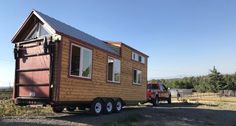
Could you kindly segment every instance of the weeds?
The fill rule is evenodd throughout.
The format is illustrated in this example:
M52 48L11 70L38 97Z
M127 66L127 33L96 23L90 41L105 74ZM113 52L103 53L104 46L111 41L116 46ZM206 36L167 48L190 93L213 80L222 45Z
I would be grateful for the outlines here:
M51 114L54 112L52 112L50 107L32 107L26 106L20 107L22 106L16 106L13 102L13 101L9 99L7 100L0 100L0 117L5 116L20 116L37 115L44 115Z

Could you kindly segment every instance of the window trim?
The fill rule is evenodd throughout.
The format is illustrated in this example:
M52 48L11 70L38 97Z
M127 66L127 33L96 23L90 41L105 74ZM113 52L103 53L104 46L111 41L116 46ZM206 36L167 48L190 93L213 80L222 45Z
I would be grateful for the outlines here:
M70 54L69 69L68 73L69 71L69 76L72 77L86 79L92 80L93 63L93 50L79 45L77 44L71 43L70 46ZM79 75L72 75L71 73L71 69L72 65L71 67L72 57L72 48L73 46L81 48L80 49L80 59L81 57L79 66L80 68ZM83 50L87 50L87 51L91 52L91 59L90 57L91 64L91 68L90 72L91 72L89 77L82 76L83 68L83 52L84 54Z
M132 81L133 85L142 85L143 81L142 77L142 71L138 69L134 69L136 68L132 69L132 79L133 83ZM134 81L133 74L134 70L139 71L141 72L141 82L139 83L135 83ZM137 71L137 73L138 73L138 72ZM138 76L137 75L137 77L138 77Z
M106 78L107 77L106 81L107 79L107 82L111 83L120 84L121 82L121 60L117 58L111 56L107 56L107 62L106 60L107 65L106 69L107 68L106 74L107 74ZM108 62L109 58L115 59L120 61L120 80L118 81L114 81L108 80ZM114 67L113 70L114 72ZM112 72L112 74L113 74L113 73Z

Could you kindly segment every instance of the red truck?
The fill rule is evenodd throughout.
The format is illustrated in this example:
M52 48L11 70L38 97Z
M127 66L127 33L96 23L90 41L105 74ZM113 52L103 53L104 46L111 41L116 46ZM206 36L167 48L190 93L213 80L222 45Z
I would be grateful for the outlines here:
M147 95L146 93L147 99L147 101L152 103L155 107L156 106L158 105L160 101L167 101L170 105L171 103L171 94L169 90L163 83L159 82L149 82L147 85L147 93L146 91Z

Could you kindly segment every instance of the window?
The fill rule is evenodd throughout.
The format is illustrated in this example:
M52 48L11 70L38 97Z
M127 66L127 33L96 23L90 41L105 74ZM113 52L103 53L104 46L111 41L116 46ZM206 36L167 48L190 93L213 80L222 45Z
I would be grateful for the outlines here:
M152 89L152 84L147 84L147 89Z
M43 36L49 35L49 33L42 24L38 23L33 27L33 28L26 38L25 40L35 39Z
M145 64L145 57L134 52L132 52L132 60Z
M133 72L133 83L136 84L141 84L142 78L141 80L142 76L142 72L139 70L134 69Z
M145 59L142 55L141 59L141 63L145 64Z
M161 91L167 91L168 89L164 86L166 85L161 84Z
M87 78L91 78L92 58L92 51L89 49L72 44L71 47L71 53L70 70L70 75L73 76L77 76Z
M142 58L141 56L138 56L138 61L141 62Z
M121 70L120 64L120 60L114 58L108 57L108 81L113 82L121 83L120 82L120 70L121 72L120 68Z
M159 85L157 84L147 84L147 89L159 89Z
M132 60L138 61L138 54L133 52L132 53Z

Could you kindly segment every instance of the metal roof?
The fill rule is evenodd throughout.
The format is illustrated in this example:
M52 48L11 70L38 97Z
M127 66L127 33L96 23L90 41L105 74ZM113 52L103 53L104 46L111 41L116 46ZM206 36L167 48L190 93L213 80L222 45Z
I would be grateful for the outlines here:
M44 20L57 32L70 36L74 38L79 39L89 44L105 50L114 54L119 55L119 53L113 49L103 41L96 38L90 35L75 28L62 22L51 17L38 11L34 10L35 14L36 13Z

